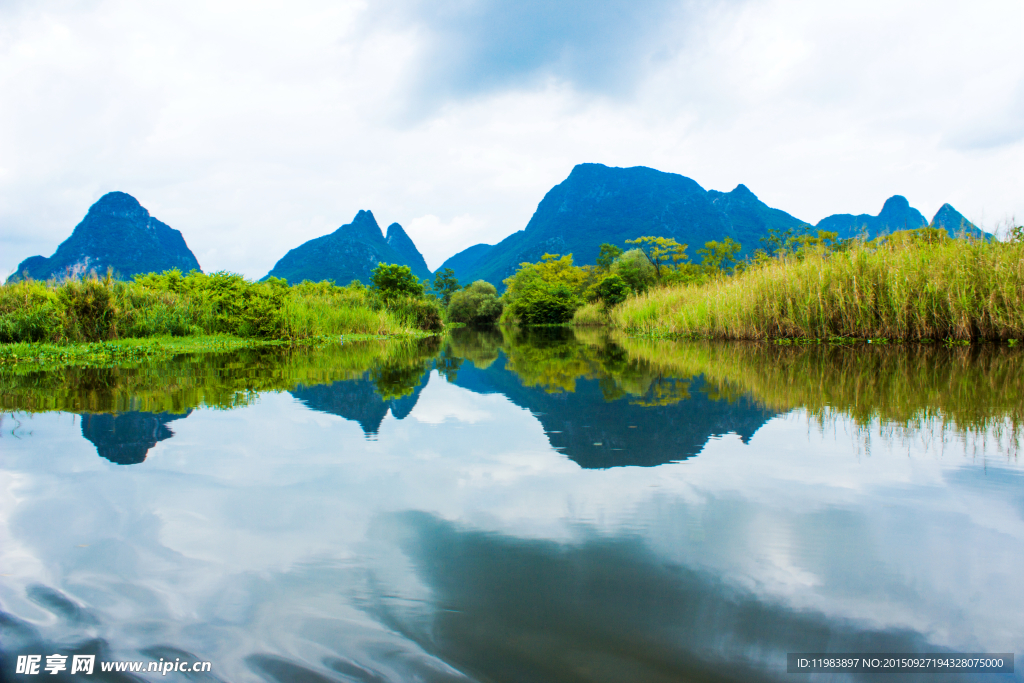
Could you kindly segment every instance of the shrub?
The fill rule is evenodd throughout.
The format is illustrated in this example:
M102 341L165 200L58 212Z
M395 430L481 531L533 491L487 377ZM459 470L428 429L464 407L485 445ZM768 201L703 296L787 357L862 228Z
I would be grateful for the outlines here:
M497 291L493 284L480 280L473 283L465 289L457 292L452 297L448 309L448 319L453 322L484 324L493 323L499 319L503 309L503 305L496 295Z
M581 306L583 302L577 297L564 285L557 285L545 287L537 287L529 290L509 304L507 308L510 314L524 323L529 325L552 324L560 324L570 322L577 308Z
M569 322L577 308L583 304L585 296L594 284L599 271L589 266L583 267L573 266L572 254L564 256L545 254L540 263L522 263L514 276L505 280L508 289L502 297L505 303L501 319L508 322L517 321L527 324L559 324Z
M411 327L424 331L435 332L443 329L443 310L439 300L432 298L401 297L390 302L389 309L401 320Z
M96 341L116 338L117 332L116 308L114 299L112 283L109 277L102 283L94 277L78 281L68 281L57 290L57 301L64 335L71 341Z
M603 278L597 286L596 291L601 300L607 305L614 305L620 303L625 300L630 292L630 287L618 274L612 274Z
M633 292L644 292L657 280L655 269L645 254L640 249L632 249L619 256L612 265L612 273L619 276Z
M578 327L597 326L603 326L609 323L609 317L608 308L602 302L596 301L584 305L576 310L573 316L572 322L574 326Z

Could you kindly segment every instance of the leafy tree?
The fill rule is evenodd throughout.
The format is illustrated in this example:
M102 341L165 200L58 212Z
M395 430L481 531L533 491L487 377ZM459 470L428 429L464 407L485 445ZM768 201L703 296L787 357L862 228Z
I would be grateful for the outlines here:
M448 319L454 322L486 324L497 322L502 312L503 306L497 295L496 289L492 284L479 280L469 285L466 289L456 292L452 297L448 309Z
M794 230L790 227L783 231L771 226L766 232L764 236L759 239L763 246L755 256L756 260L763 260L762 254L766 257L773 257L785 253L795 240Z
M736 260L735 256L741 250L741 244L726 236L722 242L714 241L706 242L704 248L698 250L697 254L702 256L702 268L707 272L723 271L727 273L731 272L735 266Z
M685 253L687 245L678 243L675 239L662 237L644 236L633 240L626 240L627 244L635 244L647 258L654 267L656 276L660 280L663 274L662 269L679 262L685 262L688 258Z
M461 289L458 280L455 278L453 269L447 267L435 274L432 287L435 293L438 295L445 306L449 306L451 300L453 295Z
M590 267L578 267L573 265L572 255L545 254L539 263L522 263L516 274L504 281L507 287L504 297L506 315L518 318L526 324L554 324L568 322L583 303L583 295L593 283L594 273Z
M625 300L630 292L630 287L623 278L616 274L610 274L603 278L597 286L596 290L599 297L603 300L606 305L615 305Z
M599 253L597 260L597 266L605 271L609 271L614 261L624 252L620 247L606 243L600 244Z
M423 296L423 285L412 272L410 266L380 263L372 272L370 277L373 288L379 292L387 300L402 296L419 297Z
M640 249L633 249L626 252L616 259L612 267L612 273L619 276L632 291L639 292L646 291L656 280L655 268L645 254Z

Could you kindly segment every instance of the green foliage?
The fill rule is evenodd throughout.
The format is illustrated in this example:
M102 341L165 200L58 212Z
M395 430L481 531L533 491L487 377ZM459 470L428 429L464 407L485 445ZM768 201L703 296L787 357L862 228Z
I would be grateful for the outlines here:
M594 282L595 274L593 268L573 266L572 254L564 256L545 254L539 263L522 263L516 274L504 281L507 287L503 298L505 305L502 320L508 322L515 320L529 325L566 323L572 320L575 310L583 304L585 295Z
M598 267L605 271L610 270L613 263L624 251L617 246L606 243L602 243L599 248L599 254L596 261Z
M483 324L494 323L500 318L503 308L503 304L497 296L496 288L489 283L480 280L473 283L465 289L454 294L448 308L448 319L453 322Z
M396 297L388 302L388 310L407 326L414 329L431 332L436 332L442 330L444 326L443 319L443 309L439 300L432 298L407 296L403 297Z
M62 326L72 334L71 341L93 341L117 337L117 309L111 279L109 276L102 282L94 278L77 281L70 281L57 291L57 303L63 314Z
M630 286L626 282L619 274L611 274L604 277L597 285L596 291L601 300L607 305L615 305L620 303L626 299L631 290Z
M1019 226L1014 226L1010 227L1008 234L1009 241L1012 242L1020 243L1024 242L1024 224Z
M419 297L423 295L423 284L413 273L409 266L379 263L370 275L373 288L377 291L387 300L398 297Z
M891 248L912 247L924 244L931 245L939 244L951 239L946 230L929 226L921 228L894 232L888 235L883 235L868 243L875 247L887 246ZM836 233L825 233L834 235Z
M701 265L705 272L721 272L731 273L736 263L736 256L741 248L741 244L726 236L723 241L706 241L704 248L698 250L697 254L703 256Z
M633 292L643 292L656 282L656 274L654 266L643 252L639 249L634 249L625 252L615 260L612 266L612 273L620 277Z
M678 243L675 239L655 236L645 236L630 240L626 240L626 244L635 244L640 251L645 255L654 267L657 279L661 279L664 267L689 260L685 253L687 245Z
M449 268L444 268L435 274L432 287L434 291L439 297L445 307L448 307L454 294L460 290L460 286L457 278L455 278L453 269Z
M409 297L396 296L389 302L361 285L338 287L328 282L304 282L290 288L282 278L269 278L263 282L251 282L236 274L220 272L207 275L197 271L184 275L178 270L138 276L130 283L92 277L57 284L23 281L0 286L0 343L35 342L80 343L164 335L179 336L223 334L262 339L303 339L342 334L388 334L441 329L440 303L408 303Z
M573 316L572 325L576 327L605 326L610 323L609 314L609 309L602 300L597 300L585 304L576 310Z

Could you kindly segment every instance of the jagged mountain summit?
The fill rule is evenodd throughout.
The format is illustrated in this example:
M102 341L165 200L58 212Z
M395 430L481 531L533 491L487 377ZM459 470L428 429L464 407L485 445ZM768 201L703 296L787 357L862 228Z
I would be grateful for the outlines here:
M839 237L845 239L865 234L871 239L883 233L890 233L900 230L915 229L927 226L927 221L919 211L911 207L907 199L898 194L886 200L878 216L863 214L854 216L849 214L833 214L819 221L815 227L820 230L837 232Z
M93 272L103 276L110 268L118 279L129 279L140 273L157 272L177 268L185 273L201 269L199 264L180 233L155 218L131 195L121 192L109 192L91 206L86 216L74 229L70 237L59 245L52 257L34 256L22 261L7 282L20 280L26 277L38 280L75 278Z
M334 232L308 241L290 251L278 261L265 278L280 277L293 284L306 280L317 281L329 280L343 286L355 280L369 285L371 272L380 263L395 263L409 266L417 277L424 279L431 275L423 257L400 225L392 222L384 236L371 211L360 210L350 224L343 225Z
M837 232L840 238L849 238L863 235L870 239L896 231L921 228L929 225L946 230L951 237L963 235L975 238L990 238L991 236L969 221L948 203L944 204L929 223L919 211L910 206L906 198L898 194L886 200L878 216L867 215L834 214L823 219L815 226L817 229Z
M992 239L992 235L982 230L968 220L953 207L946 202L933 217L931 225L935 227L945 229L950 235L955 237L961 234L976 238Z
M758 239L770 229L802 228L807 223L780 210L766 206L744 184L727 193L706 190L690 178L645 167L619 168L590 163L577 165L566 179L546 194L525 229L513 234L496 245L476 245L448 259L440 268L451 267L461 282L483 279L502 289L502 280L514 274L520 262L539 260L544 253L573 254L575 264L595 264L601 243L623 245L625 240L647 235L671 237L690 246L690 256L707 241L729 237L741 243L746 255L759 245Z

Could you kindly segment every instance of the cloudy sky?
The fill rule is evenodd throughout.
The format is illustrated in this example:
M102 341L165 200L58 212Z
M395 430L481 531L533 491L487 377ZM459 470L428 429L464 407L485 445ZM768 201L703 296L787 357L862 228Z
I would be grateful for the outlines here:
M728 190L743 182L764 201L812 223L831 213L877 213L886 197L902 193L929 218L946 201L989 230L1013 216L1024 218L1024 60L1021 56L1024 4L1020 0L819 2L815 0L417 0L249 2L89 0L0 0L0 276L5 277L27 256L52 253L96 199L112 189L131 193L155 216L182 232L205 270L229 270L261 278L287 250L350 221L359 209L371 209L383 227L394 221L405 226L433 268L467 245L498 240L523 227L545 193L581 162L650 167L689 176L708 189Z

